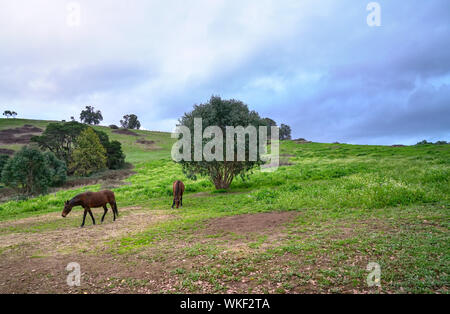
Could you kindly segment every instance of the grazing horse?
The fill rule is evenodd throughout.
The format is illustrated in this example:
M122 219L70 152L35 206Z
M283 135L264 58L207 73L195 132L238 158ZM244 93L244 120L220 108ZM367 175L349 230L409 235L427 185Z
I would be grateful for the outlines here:
M113 213L113 221L115 221L117 215L119 215L115 199L115 196L113 192L109 190L105 190L98 192L88 192L82 193L77 195L69 201L70 200L66 200L64 208L62 212L62 217L66 217L70 212L74 206L82 206L84 209L83 221L82 222L81 227L83 227L85 223L86 214L89 213L92 219L94 226L95 224L95 220L92 213L91 208L104 207L104 213L102 217L101 222L103 222L106 214L108 210L106 204L109 203L112 209Z
M176 208L182 207L182 198L185 188L185 187L182 181L178 180L173 183L173 197L174 195L172 207L173 209L176 204Z

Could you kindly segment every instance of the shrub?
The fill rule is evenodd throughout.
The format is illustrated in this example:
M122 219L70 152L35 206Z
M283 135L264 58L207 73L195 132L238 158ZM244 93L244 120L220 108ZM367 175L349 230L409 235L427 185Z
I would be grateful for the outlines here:
M120 128L116 125L112 124L113 125L109 125L109 128L114 129L118 129Z
M110 169L119 169L123 167L125 163L125 156L122 151L121 144L120 142L114 140L108 143L106 148L107 156L107 167Z
M108 136L104 131L94 130L98 137L102 145L106 149L107 163L107 167L110 169L119 169L123 167L125 162L125 156L123 152L121 147L121 143L117 141L110 142Z
M86 176L92 174L92 173L106 168L107 162L106 150L101 143L99 137L96 133L92 128L88 128L79 135L76 141L76 147L72 155L72 160L70 167L76 175Z
M62 166L64 169L63 163L57 160L55 156L51 153L43 153L36 148L24 147L13 156L15 157L10 158L5 165L2 172L2 182L7 186L18 190L21 194L30 195L44 193L46 193L49 186L56 182L60 182L64 179L60 175Z
M65 183L67 178L67 168L65 162L62 161L56 158L56 157L53 153L49 152L45 152L44 154L47 160L47 162L51 172L50 185L52 187L61 185Z

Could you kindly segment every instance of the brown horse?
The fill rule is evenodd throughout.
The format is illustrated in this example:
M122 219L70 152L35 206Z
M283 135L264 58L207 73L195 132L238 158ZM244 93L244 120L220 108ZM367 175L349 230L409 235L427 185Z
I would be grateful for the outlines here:
M182 198L185 188L185 187L182 181L178 180L173 183L173 197L174 195L172 207L173 209L176 204L176 208L182 207Z
M105 190L98 192L88 192L82 193L77 195L69 201L70 200L66 200L64 208L62 212L62 217L66 217L70 212L74 206L82 206L84 209L83 221L82 222L81 227L83 227L85 223L86 214L89 213L92 219L94 226L95 224L95 220L92 213L91 208L104 207L104 213L102 217L101 222L103 222L106 214L108 210L106 204L109 203L112 209L113 213L113 221L115 221L117 215L119 215L115 199L115 196L113 192L109 190Z

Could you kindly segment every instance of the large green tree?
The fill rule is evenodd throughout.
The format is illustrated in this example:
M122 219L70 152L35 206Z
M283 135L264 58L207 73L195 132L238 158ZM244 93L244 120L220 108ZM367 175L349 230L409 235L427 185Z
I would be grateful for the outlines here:
M99 137L92 128L87 128L77 137L75 145L76 145L72 155L72 160L70 164L71 170L77 175L86 176L92 174L92 173L106 168L107 162L106 150L101 143Z
M64 183L66 178L65 175L65 164L54 156L52 152L42 153L39 149L25 146L11 158L7 162L3 168L1 179L6 186L16 189L22 194L31 195L47 192L49 186L52 186Z
M45 130L41 136L35 136L31 138L31 141L37 143L41 149L46 150L53 152L58 159L65 161L66 164L70 164L72 152L73 151L76 138L80 135L81 132L87 128L87 126L82 124L75 121L69 121L71 122L56 123L52 123L48 124Z
M103 119L100 109L96 111L94 107L92 106L85 106L86 109L81 111L80 116L80 121L87 124L92 125L98 125Z
M212 96L210 100L205 104L195 105L193 111L186 113L179 121L181 126L186 126L194 136L194 118L202 118L202 134L208 126L216 126L221 129L223 137L222 158L218 158L208 161L204 159L200 161L195 161L194 157L195 151L194 140L191 141L191 156L190 160L180 160L178 161L182 166L183 171L189 178L196 179L197 175L208 176L217 189L227 189L230 185L236 176L244 177L248 175L249 171L263 162L258 151L256 160L252 161L249 157L249 138L245 135L245 161L238 161L237 154L237 145L236 136L233 137L234 144L230 144L234 147L233 159L229 160L226 156L227 151L226 128L228 126L236 127L241 126L245 128L248 126L254 126L257 130L259 126L267 126L267 122L263 119L254 111L249 110L248 106L239 100L224 100L217 96ZM208 143L213 137L211 134L211 139L202 139L202 151ZM259 135L257 141L259 148ZM215 149L210 150L214 153ZM218 148L217 152L221 152Z

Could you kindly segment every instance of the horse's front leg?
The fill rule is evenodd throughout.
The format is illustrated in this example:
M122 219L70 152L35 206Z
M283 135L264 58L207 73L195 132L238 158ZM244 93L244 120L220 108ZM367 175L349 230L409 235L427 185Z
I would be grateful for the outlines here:
M83 219L82 223L80 227L84 227L86 215L87 213L87 209L84 209Z
M91 217L93 224L94 226L96 224L95 221L94 217L90 208L88 208L88 211Z

